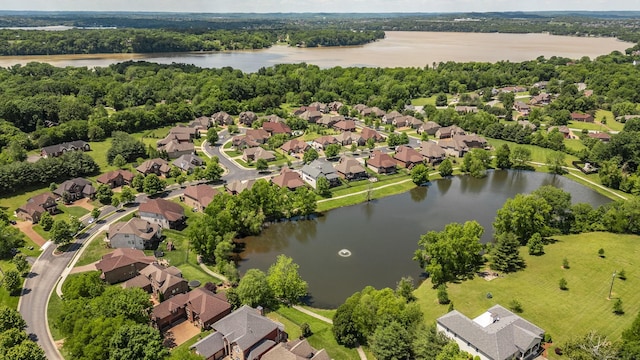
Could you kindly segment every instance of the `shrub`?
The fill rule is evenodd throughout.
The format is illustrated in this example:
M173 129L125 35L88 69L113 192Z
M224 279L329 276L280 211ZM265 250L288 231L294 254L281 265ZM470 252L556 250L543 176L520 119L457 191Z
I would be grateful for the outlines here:
M544 342L547 343L552 343L552 338L550 334L549 333L545 333L544 338Z
M445 284L441 284L438 288L437 294L438 302L438 303L442 305L450 303L450 299L449 299Z
M514 299L509 303L510 310L516 313L521 313L523 312L523 308L521 303L518 300Z
M626 274L624 269L623 269L618 272L618 278L622 280L626 280L627 279Z
M300 325L301 333L301 337L304 338L310 337L313 334L308 323L303 323Z
M565 257L563 260L562 267L565 269L569 269L570 267L568 259Z
M554 350L557 355L562 355L563 353L562 349L558 347L556 347L555 350Z
M622 305L622 300L619 298L614 302L613 307L613 313L617 315L621 315L625 313L624 312Z
M566 279L562 278L559 281L559 288L562 290L568 290L567 283Z
M598 253L599 257L604 258L605 256L605 250L602 248L601 247L598 251Z

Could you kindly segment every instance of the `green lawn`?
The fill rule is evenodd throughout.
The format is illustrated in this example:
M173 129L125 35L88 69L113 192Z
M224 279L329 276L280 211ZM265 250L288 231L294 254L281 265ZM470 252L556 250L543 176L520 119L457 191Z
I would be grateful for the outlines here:
M418 106L432 105L435 106L435 103L437 95L433 95L433 96L426 98L420 98L412 99L411 101L411 105ZM449 102L450 101L452 97L451 96L447 94L447 98Z
M309 324L313 335L308 338L309 343L316 349L324 348L332 359L350 360L349 359L357 360L359 357L356 350L347 348L337 344L332 332L332 325L322 321L291 308L281 307L275 312L280 316L286 319L285 329L290 334L290 338L294 338L293 334L299 334L299 326L303 323Z
M311 141L323 136L328 135L335 135L340 134L340 132L332 129L326 128L328 129L323 129L319 132L312 131L308 131L308 130L300 137L297 139L304 141Z
M62 339L62 335L56 327L52 325L54 321L55 316L62 311L63 301L54 291L49 299L47 311L47 315L51 334L54 340L58 340Z
M49 190L44 188L38 187L32 187L30 188L26 188L19 192L10 194L2 194L0 197L0 209L4 210L8 214L12 216L13 212L19 207L26 204L27 200L32 197L48 191Z
M107 242L104 241L105 236L105 232L101 232L89 243L84 251L80 257L75 265L76 267L90 264L101 259L103 255L110 253L114 249L107 247Z
M376 183L372 183L370 199L376 199L405 192L415 187L415 184L407 179L385 182L381 181ZM340 207L358 204L366 201L368 196L367 192L336 199L330 199L326 201L318 202L317 211L321 212ZM356 193L362 191L367 191L369 185L364 185L343 190L339 190L339 193L346 195ZM397 184L379 189L382 186L397 183ZM334 195L336 198L338 195Z
M583 129L601 131L608 131L607 127L606 126L596 122L592 123L577 121L573 121L568 124L569 129L570 128L575 129Z
M302 307L313 312L326 317L330 319L333 319L334 315L335 315L336 309L325 309L315 308L310 306L302 305Z
M545 255L539 257L529 256L524 248L522 253L528 267L523 271L505 275L491 281L478 278L449 286L449 296L457 310L474 319L496 303L508 307L512 299L518 299L524 310L523 317L541 327L552 336L557 345L575 336L584 334L591 330L597 330L615 340L619 338L622 331L629 326L640 310L640 271L637 266L637 261L640 257L640 237L636 236L605 233L588 233L579 235L559 236L556 243L545 246ZM447 312L448 305L438 305L435 291L428 279L415 292L428 324ZM613 298L622 298L625 314L620 316L612 313L613 302L607 299L613 272L625 269L628 280L614 279ZM566 278L569 290L561 291L558 285L560 278ZM566 256L570 265L569 269L562 269L562 261ZM602 247L605 251L606 258L599 258L598 251ZM491 299L486 298L487 293L493 294Z
M580 139L566 139L564 142L566 148L575 151L579 151L586 148Z
M595 120L601 122L603 121L601 120L606 120L606 126L612 130L615 131L622 131L624 124L616 121L611 111L603 110L597 110L595 116Z
M536 162L546 163L546 159L548 155L554 152L554 150L533 145L518 144L516 143L502 140L492 139L487 139L490 145L495 149L499 148L501 146L506 143L512 149L517 146L520 146L529 149L531 152L531 161ZM570 162L578 160L578 158L574 156L566 154L565 158L565 162L568 166L572 166Z

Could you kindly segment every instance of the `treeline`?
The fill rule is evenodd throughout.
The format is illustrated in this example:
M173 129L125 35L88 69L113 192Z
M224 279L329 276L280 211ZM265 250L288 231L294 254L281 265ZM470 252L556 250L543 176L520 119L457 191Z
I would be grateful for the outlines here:
M40 159L36 162L32 163L23 161L0 166L0 193L7 194L32 186L36 186L40 187L47 186L53 182L58 183L67 179L98 174L99 168L91 156L82 152L68 152L58 157Z
M380 30L372 31L357 31L330 29L322 30L318 30L297 31L289 35L288 39L288 43L293 46L310 47L342 46L359 45L368 43L385 37L385 32Z

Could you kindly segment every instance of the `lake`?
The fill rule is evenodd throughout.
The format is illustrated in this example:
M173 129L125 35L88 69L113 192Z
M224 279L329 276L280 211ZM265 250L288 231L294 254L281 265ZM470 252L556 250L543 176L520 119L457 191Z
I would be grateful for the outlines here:
M622 52L635 44L610 38L556 36L545 34L464 33L446 32L413 32L391 31L386 33L386 38L366 45L347 47L299 48L279 45L266 49L247 51L152 54L107 54L0 57L0 66L7 67L18 63L23 64L34 61L50 63L55 66L105 67L111 64L131 60L142 60L164 64L177 63L186 63L205 68L218 68L228 66L247 72L255 72L260 68L282 63L296 63L305 62L325 68L337 66L348 67L355 66L378 67L423 67L435 63L448 61L465 62L474 61L487 62L508 61L517 62L534 59L541 55L546 57L559 56L577 59L586 56L593 58L617 50Z
M357 205L332 210L313 220L277 223L264 230L260 236L241 239L247 244L239 262L239 269L242 273L251 268L258 268L266 271L280 253L289 256L300 266L300 274L309 284L312 306L324 308L338 307L350 295L368 285L378 288L393 287L402 276L412 276L418 283L422 273L421 269L412 257L421 235L431 230L441 231L448 223L476 220L484 227L485 231L482 242L490 242L493 231L491 225L498 209L502 207L505 201L519 193L529 193L544 185L553 185L571 193L573 203L586 202L596 207L611 200L596 192L566 178L545 173L514 171L492 171L483 179L461 176L435 181L429 187L420 187L405 193ZM352 252L350 257L342 257L337 253L344 248Z

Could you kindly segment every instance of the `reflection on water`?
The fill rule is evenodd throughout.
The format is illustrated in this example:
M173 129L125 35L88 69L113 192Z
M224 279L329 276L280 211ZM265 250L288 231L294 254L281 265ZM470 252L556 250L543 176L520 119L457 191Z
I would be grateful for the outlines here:
M411 259L420 235L432 230L442 230L447 223L477 219L486 231L481 241L486 242L491 240L493 220L496 212L506 200L520 193L528 193L543 185L551 184L571 193L573 202L588 202L595 206L608 202L607 198L566 178L543 173L516 171L494 171L482 180L463 176L435 181L430 187L420 187L406 193L331 211L313 220L274 223L259 236L242 239L246 246L239 263L241 273L252 267L267 270L279 254L286 254L299 264L302 277L308 282L314 306L333 307L340 305L349 295L367 285L378 287L393 287L401 277L409 275L417 279L422 275L419 266ZM337 253L342 249L348 249L353 253L349 258L342 257Z

